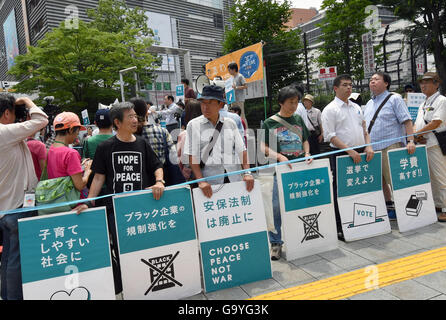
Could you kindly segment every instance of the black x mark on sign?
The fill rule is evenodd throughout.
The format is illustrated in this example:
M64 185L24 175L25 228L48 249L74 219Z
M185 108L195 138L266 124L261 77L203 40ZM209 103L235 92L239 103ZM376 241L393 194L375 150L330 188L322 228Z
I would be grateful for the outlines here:
M307 237L309 233L313 231L313 232L317 233L320 237L324 238L324 236L316 229L315 229L314 225L317 223L318 219L321 214L321 212L319 212L316 217L311 224L306 221L301 217L299 216L298 218L304 222L308 227L308 229L304 236L304 237L301 242L302 243L304 242Z
M167 278L176 284L180 286L182 286L182 284L166 273L166 272L176 258L180 252L178 251L177 251L170 261L167 263L163 270L161 270L147 261L143 259L140 261L149 266L149 268L159 273L157 277L152 283L150 287L147 290L144 295L147 295L152 289L160 280L162 276L163 276Z

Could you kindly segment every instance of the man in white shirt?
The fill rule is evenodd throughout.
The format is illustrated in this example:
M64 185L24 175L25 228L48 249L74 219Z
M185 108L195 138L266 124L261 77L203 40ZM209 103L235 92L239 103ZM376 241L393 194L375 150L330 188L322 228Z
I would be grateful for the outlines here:
M419 81L421 90L426 96L426 101L419 108L416 121L414 126L416 131L418 143L426 143L428 158L428 162L430 171L431 183L436 211L441 214L437 217L440 222L446 222L446 157L442 152L437 138L433 132L423 134L422 132L433 130L437 132L441 132L446 130L446 97L440 94L438 90L441 83L441 80L437 73L427 71Z
M18 219L29 217L35 215L36 211L2 215L1 211L7 211L21 208L24 204L25 193L33 191L38 183L34 168L32 157L25 141L27 137L35 134L48 124L48 116L28 98L20 98L16 100L11 96L0 96L0 152L1 156L0 167L0 229L3 234L3 250L1 264L1 299L6 300L23 300L18 227ZM20 123L16 123L17 108L20 108L28 114L28 120Z
M348 99L352 91L352 78L348 75L344 74L337 77L334 81L333 88L336 95L333 101L328 104L322 111L322 125L324 129L324 138L326 142L330 142L330 147L334 150L345 149L370 143L370 137L367 131L364 116L360 107ZM333 177L333 184L334 204L338 233L341 239L343 238L342 233L342 228L337 201L336 163L336 157L342 155L348 154L352 159L355 164L360 163L361 159L360 153L366 152L366 161L372 160L374 155L373 147L368 146L367 147L358 149L352 149L345 152L339 152L331 156L330 160Z
M196 179L218 175L222 175L225 172L237 171L242 169L249 169L246 147L234 121L230 118L224 117L218 112L224 105L224 89L213 85L204 87L200 98L202 115L191 120L188 124L186 130L187 131L184 148L184 154L189 157L189 164L193 172ZM199 182L198 185L204 195L210 198L212 195L212 189L211 184L222 184L225 178L221 177L216 179ZM247 190L250 191L254 188L254 179L250 173L245 173L242 177L238 175L232 175L228 177L231 182L240 181L243 179L246 183ZM215 141L212 150L208 147L212 141ZM216 129L221 126L220 134Z
M182 111L182 110L174 101L174 97L169 95L166 95L164 99L164 103L167 107L167 109L165 110L160 111L152 112L158 115L159 115L166 120L166 129L171 133L174 129L178 129L179 127L179 123L176 118L176 114L177 114L181 115Z

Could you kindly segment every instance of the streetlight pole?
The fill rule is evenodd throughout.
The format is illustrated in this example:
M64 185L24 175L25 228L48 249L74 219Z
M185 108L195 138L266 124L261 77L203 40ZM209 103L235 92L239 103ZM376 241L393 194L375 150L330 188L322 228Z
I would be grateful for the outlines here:
M122 102L125 102L124 87L124 85L123 74L130 71L136 70L137 68L138 67L135 66L125 69L119 71L120 80L120 84L121 92ZM135 74L135 80L137 81L136 71ZM136 83L136 92L138 86L136 81Z

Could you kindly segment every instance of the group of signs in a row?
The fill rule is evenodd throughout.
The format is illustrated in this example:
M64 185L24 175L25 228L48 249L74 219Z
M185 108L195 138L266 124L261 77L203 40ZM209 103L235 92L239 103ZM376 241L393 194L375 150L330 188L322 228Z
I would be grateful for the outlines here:
M206 198L198 188L193 190L193 201L189 187L171 187L166 189L161 200L154 200L150 190L113 197L124 299L180 299L200 293L203 286L206 293L266 279L272 278L266 222L260 186L257 182L251 192L246 191L244 181L215 187L212 198ZM111 255L106 212L104 207L90 209L79 215L71 212L20 220L19 229L24 299L115 299L115 294L111 259L117 259ZM292 170L283 165L276 167L283 229L284 249L287 261L335 249L338 245L331 183L332 177L327 159L320 159L309 165L302 162L294 164ZM345 240L352 241L392 232L382 191L381 153L377 152L371 161L354 164L349 156L337 157L338 202ZM389 158L399 231L404 232L436 222L425 147L417 147L415 154L409 155L405 148L389 152Z

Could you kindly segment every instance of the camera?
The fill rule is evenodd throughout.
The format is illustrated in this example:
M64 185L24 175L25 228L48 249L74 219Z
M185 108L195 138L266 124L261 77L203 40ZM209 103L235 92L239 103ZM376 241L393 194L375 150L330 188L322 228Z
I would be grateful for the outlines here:
M16 118L15 122L17 123L26 121L29 113L28 110L25 105L15 105L15 114Z

